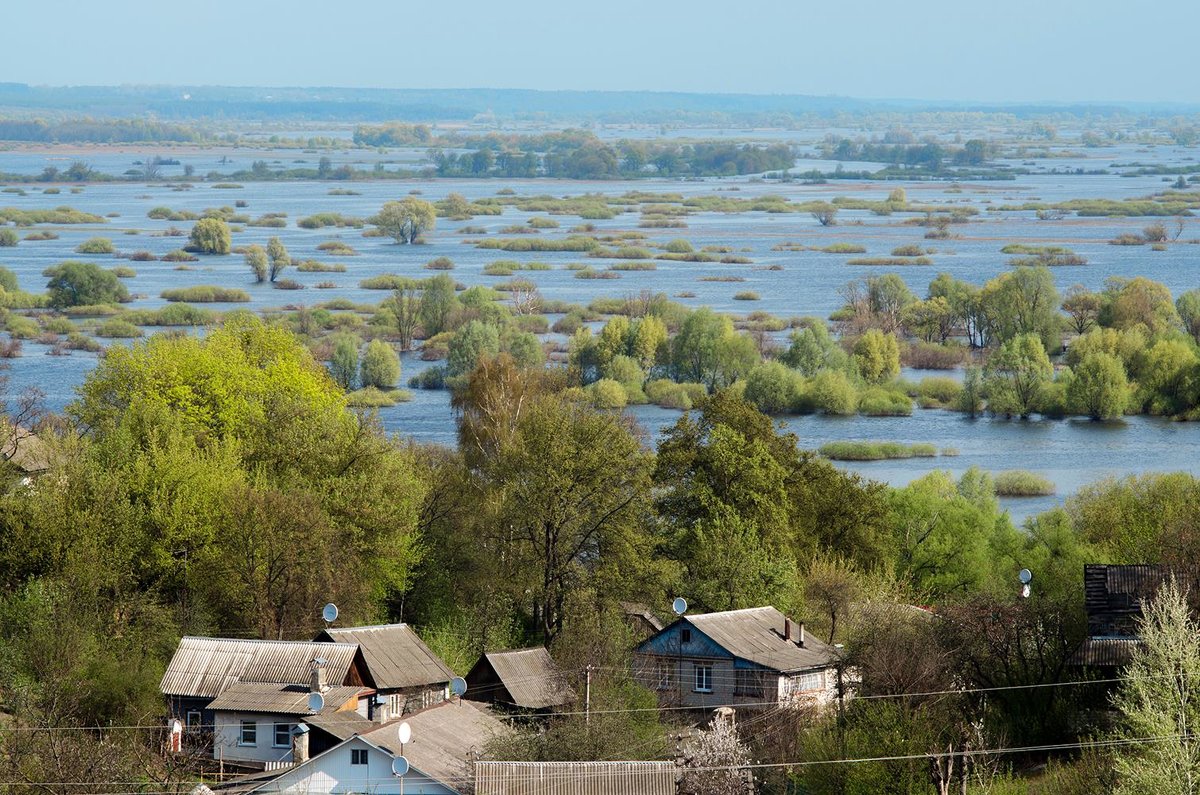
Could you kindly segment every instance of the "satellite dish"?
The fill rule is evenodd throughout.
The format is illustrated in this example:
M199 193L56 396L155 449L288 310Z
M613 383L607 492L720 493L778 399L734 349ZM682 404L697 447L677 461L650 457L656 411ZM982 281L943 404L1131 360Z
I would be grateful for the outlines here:
M337 606L332 603L327 603L322 610L322 617L326 623L331 623L335 621L339 614Z
M673 611L676 615L681 616L687 611L687 601L682 597L676 597L673 602L672 607Z
M1032 578L1032 572L1028 569L1022 569L1019 573L1019 579L1022 584L1027 585L1031 582Z
M398 727L398 739L401 745L409 743L412 735L411 726L406 722L402 722Z
M395 776L402 777L408 773L410 766L408 760L403 756L398 756L393 758L392 765L392 771Z
M322 711L325 705L324 697L321 693L313 692L308 695L307 702L307 706L309 711L314 713Z
M450 690L453 696L460 697L467 691L467 684L464 678L455 676L450 682Z

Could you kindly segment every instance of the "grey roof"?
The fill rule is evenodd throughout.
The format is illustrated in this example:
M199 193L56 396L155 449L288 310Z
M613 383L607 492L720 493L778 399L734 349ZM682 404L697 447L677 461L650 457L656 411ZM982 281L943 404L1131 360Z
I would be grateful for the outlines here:
M358 648L354 644L188 637L182 639L161 680L160 689L165 695L188 697L215 698L237 682L307 684L310 676L310 663L314 658L326 659L326 682L339 685L345 682Z
M508 693L512 704L526 709L539 709L566 704L574 699L574 694L564 681L562 673L545 648L540 646L526 649L488 653L478 662L477 666L485 661L490 665Z
M635 617L643 620L656 631L661 631L664 627L662 621L653 612L649 607L641 603L621 602L622 612L628 617Z
M679 768L672 762L615 761L585 762L523 762L487 761L476 764L476 795L609 795L613 793L637 793L641 795L676 795Z
M415 769L457 790L461 788L461 782L471 776L471 762L474 755L483 752L487 743L494 737L508 734L512 731L485 708L472 702L455 699L389 723L361 737L396 756L400 751L397 730L400 723L407 722L411 729L413 739L402 748L404 755Z
M327 629L318 635L318 640L327 640L358 645L362 651L369 676L376 688L387 690L428 685L443 685L455 676L454 672L425 645L409 625L395 624L333 629Z
M1128 637L1090 637L1085 639L1069 660L1070 665L1089 667L1123 667L1130 662L1134 651L1142 645L1140 639Z
M307 704L310 693L308 686L274 683L238 682L228 687L209 704L209 709L217 711L273 713L304 716L312 714ZM324 704L321 714L334 713L356 697L364 689L356 686L335 686L323 691Z
M365 734L378 728L379 724L362 717L358 712L347 710L332 712L325 710L321 713L307 716L302 719L305 723L322 730L340 740L345 740L352 736Z
M762 607L687 616L681 618L706 635L732 655L775 671L786 672L828 667L837 660L837 650L808 633L803 646L783 638L786 617L773 606ZM799 623L792 621L793 633L798 631Z

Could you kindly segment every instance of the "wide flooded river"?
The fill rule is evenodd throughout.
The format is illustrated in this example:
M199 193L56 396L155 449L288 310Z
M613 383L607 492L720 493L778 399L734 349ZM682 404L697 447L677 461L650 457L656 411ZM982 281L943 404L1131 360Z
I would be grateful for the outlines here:
M1000 248L1014 242L1067 246L1089 260L1087 265L1054 269L1060 292L1077 283L1099 290L1108 276L1145 276L1164 283L1176 294L1200 286L1200 246L1182 242L1200 236L1200 219L1188 219L1179 241L1163 251L1107 244L1117 234L1140 231L1152 218L1072 218L1038 221L1033 212L997 213L988 208L1030 201L1144 196L1168 187L1163 177L1063 174L1068 169L1094 170L1131 162L1181 165L1193 156L1187 148L1126 146L1080 151L1077 158L1036 161L1035 172L1010 181L961 183L837 181L823 186L760 181L744 177L685 181L588 182L540 180L437 180L353 182L248 182L238 189L219 189L198 180L190 190L136 183L96 183L47 195L38 184L0 194L0 205L31 209L65 205L111 218L103 225L54 227L61 237L0 250L0 263L16 272L23 290L44 291L43 269L65 259L86 259L106 266L131 265L138 275L126 281L135 308L161 306L164 289L203 284L242 288L251 294L250 304L214 305L216 309L313 305L336 298L375 304L388 294L359 288L359 280L386 272L425 278L424 262L443 255L455 261L454 277L466 286L502 281L481 273L496 258L547 262L554 269L519 273L537 284L544 298L583 303L602 296L620 297L646 290L665 293L690 306L708 305L731 314L759 310L781 316L828 315L843 303L838 290L852 279L890 269L846 265L847 255L774 250L784 241L814 246L846 241L866 246L865 256L887 256L897 246L914 243L933 248L932 265L894 269L919 296L939 271L979 284L1010 268ZM463 243L462 226L484 227L491 236L534 215L507 208L503 214L458 222L440 219L424 246L396 246L388 239L362 237L359 229L298 229L296 219L323 211L363 217L415 190L430 201L456 191L471 199L496 195L504 187L523 195L620 194L631 190L744 198L779 193L796 202L840 196L880 200L898 186L906 189L910 202L952 202L981 210L971 223L953 226L954 240L930 241L902 215L883 217L864 211L841 211L837 226L823 227L807 214L699 213L686 216L687 229L642 229L654 241L686 237L695 246L726 245L753 264L659 262L655 271L627 271L610 280L581 280L564 267L583 256L563 253L528 254L481 250ZM1057 497L1005 501L1016 518L1050 507L1081 486L1102 477L1151 470L1200 471L1200 427L1140 417L1104 424L1072 420L969 420L956 413L915 409L911 418L788 418L785 423L807 448L842 438L923 442L957 450L957 456L847 465L869 477L900 485L932 469L1031 469L1045 474L1058 485ZM285 273L311 289L286 292L254 284L240 256L206 257L184 272L170 262L138 262L72 253L81 240L109 236L120 251L146 250L161 256L186 241L160 235L171 225L187 230L191 222L152 221L145 214L156 205L195 212L244 201L244 214L287 213L286 229L247 227L234 235L234 246L262 243L279 234L294 258L346 264L345 273ZM46 392L48 408L61 411L96 360L96 355L47 356L48 347L26 342L23 356L10 362L10 393L32 384ZM423 441L453 444L455 428L447 393L414 391L413 400L379 412L387 429ZM179 153L181 165L164 169L174 175L189 162L199 174L248 166L253 158L314 165L316 153L261 151ZM37 174L49 163L63 168L65 156L0 151L0 171ZM679 413L651 406L629 410L651 436L676 419ZM93 166L119 175L140 156L120 151L85 157ZM629 213L595 223L598 234L637 228L638 215ZM358 252L356 256L331 256L317 250L318 243L341 238ZM371 163L381 156L356 150L335 156L335 162ZM405 379L429 365L409 355L404 358ZM560 236L580 219L561 216L562 229L543 231L542 237ZM761 295L758 302L735 301L732 295L748 289ZM802 159L797 169L832 168L834 164ZM412 164L417 155L392 152L387 160ZM707 277L739 277L739 282L701 281ZM357 195L329 195L334 188L351 188ZM337 287L312 289L329 280ZM585 260L602 269L605 260Z

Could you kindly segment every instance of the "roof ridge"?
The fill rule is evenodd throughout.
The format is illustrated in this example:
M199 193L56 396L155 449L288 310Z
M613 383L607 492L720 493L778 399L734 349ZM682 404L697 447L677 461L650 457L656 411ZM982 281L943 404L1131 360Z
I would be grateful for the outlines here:
M411 628L407 622L399 622L397 623L390 623L370 625L364 625L352 627L332 627L326 628L325 632L348 632L397 628Z
M207 636L196 636L186 635L181 637L181 643L186 640L192 640L214 642L269 644L311 645L332 646L342 646L349 647L359 645L354 643L336 642L331 643L309 640L290 640L247 638L234 638Z

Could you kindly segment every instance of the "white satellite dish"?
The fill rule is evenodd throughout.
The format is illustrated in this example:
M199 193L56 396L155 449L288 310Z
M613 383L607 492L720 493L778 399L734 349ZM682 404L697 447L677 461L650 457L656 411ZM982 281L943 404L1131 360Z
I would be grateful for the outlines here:
M327 603L322 610L322 617L326 623L331 623L335 621L339 614L337 606L332 603Z
M325 703L323 695L317 692L313 692L308 695L307 702L308 711L316 713L323 710Z
M412 735L411 726L406 722L402 722L398 727L398 739L401 745L409 743Z
M676 597L673 602L672 607L673 611L676 615L681 616L687 611L687 601L682 597Z
M453 696L460 697L467 691L467 684L464 678L455 676L450 682L450 690Z
M402 777L408 773L410 766L408 760L403 756L398 756L393 758L392 765L392 771L395 776Z
M1031 582L1032 578L1032 572L1028 569L1022 569L1019 573L1019 579L1022 584L1027 585Z

